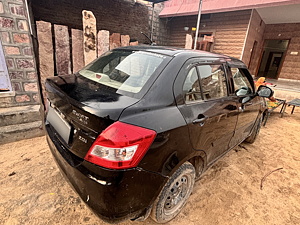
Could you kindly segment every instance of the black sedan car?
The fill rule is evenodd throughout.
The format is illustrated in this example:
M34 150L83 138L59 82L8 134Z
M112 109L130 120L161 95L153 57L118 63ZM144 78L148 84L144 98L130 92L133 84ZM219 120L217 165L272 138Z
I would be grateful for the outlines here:
M48 104L45 114L45 128L47 132L47 138L52 154L63 174L85 203L102 219L108 222L118 222L126 219L143 220L149 216L158 223L164 223L174 218L186 203L192 191L194 183L207 168L232 148L244 141L253 143L258 133L266 110L263 98L272 96L272 90L262 85L256 92L252 78L245 65L239 60L226 56L201 51L145 46L137 46L114 49L108 52L74 75L52 77L46 80Z

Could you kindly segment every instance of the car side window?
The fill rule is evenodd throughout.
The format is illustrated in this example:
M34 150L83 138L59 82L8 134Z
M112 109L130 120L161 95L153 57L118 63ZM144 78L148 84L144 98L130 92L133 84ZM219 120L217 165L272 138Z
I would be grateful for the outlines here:
M235 91L242 89L244 89L248 91L247 95L248 94L254 93L251 85L247 77L243 71L242 69L236 68L230 68L233 77L234 87Z
M183 93L185 98L185 102L188 103L189 103L197 101L202 100L201 95L200 85L198 75L195 67L193 67L189 72L185 80L183 87Z
M226 74L223 65L199 65L201 66L197 66L200 76L200 82L202 87L203 97L204 100L208 100L215 99L227 96L228 95L227 88Z

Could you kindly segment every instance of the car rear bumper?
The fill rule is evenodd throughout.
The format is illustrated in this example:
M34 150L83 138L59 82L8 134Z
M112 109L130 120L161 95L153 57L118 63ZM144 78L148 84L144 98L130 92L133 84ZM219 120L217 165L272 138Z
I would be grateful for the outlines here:
M72 162L72 157L76 157L61 145L59 140L55 139L55 135L46 126L47 134L47 140L54 158L62 173L73 188L79 195L84 202L104 221L112 223L123 221L123 220L136 218L143 215L153 202L158 194L161 188L168 178L165 176L138 168L123 170L110 170L97 166L86 161L79 162L79 164Z

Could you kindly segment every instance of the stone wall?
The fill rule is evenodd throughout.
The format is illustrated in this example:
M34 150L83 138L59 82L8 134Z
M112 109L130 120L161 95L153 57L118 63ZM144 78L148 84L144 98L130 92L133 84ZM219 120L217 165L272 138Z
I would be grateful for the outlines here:
M300 27L300 23L291 23L289 24L278 24L266 25L266 27L264 35L264 39L272 39L285 40L289 39L290 41L286 54L284 62L279 75L279 80L280 78L289 79L300 80Z
M249 22L251 14L251 10L241 10L243 11L230 12L218 13L207 15L202 16L199 33L212 33L215 40L212 49L212 51L217 53L224 54L234 57L239 58L241 57L247 32ZM192 31L192 27L196 27L197 19L197 15L193 16L189 16L175 17L169 18L168 23L170 28L169 43L172 46L185 48L186 34L190 34L194 35L195 31ZM183 29L186 27L189 29L187 30Z
M77 29L82 30L83 25L82 22L82 11L85 10L92 11L97 21L97 30L107 30L111 33L117 33L129 35L133 39L138 40L141 44L148 40L141 34L141 31L149 35L148 14L148 7L138 1L136 2L132 0L90 0L86 1L80 0L49 0L45 1L37 0L30 0L33 11L33 14L36 21L44 21L53 24L65 25L71 29Z
M5 107L26 105L39 104L37 77L35 62L28 24L26 8L22 0L0 0L0 38L2 43L7 66L12 86L14 92L8 96L4 93L0 93L0 107Z

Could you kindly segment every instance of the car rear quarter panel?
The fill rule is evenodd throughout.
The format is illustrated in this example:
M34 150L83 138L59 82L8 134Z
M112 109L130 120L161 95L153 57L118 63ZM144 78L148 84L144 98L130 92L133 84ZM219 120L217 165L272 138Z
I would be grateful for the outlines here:
M50 132L48 137L47 135L47 140L55 160L63 175L66 177L72 188L74 188L84 202L102 219L107 222L112 223L134 218L140 215L154 200L155 196L157 196L162 185L167 179L159 174L135 168L124 170L112 170L106 169L85 161L78 166L74 167L67 162L63 156L64 149L52 138L50 138L51 134ZM102 184L101 184L97 181L102 181Z

